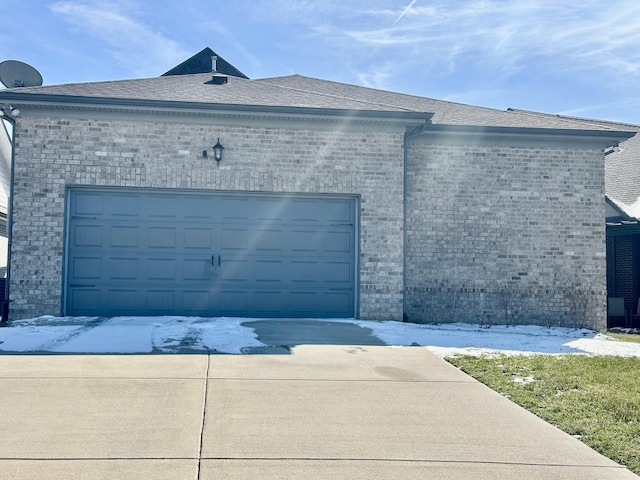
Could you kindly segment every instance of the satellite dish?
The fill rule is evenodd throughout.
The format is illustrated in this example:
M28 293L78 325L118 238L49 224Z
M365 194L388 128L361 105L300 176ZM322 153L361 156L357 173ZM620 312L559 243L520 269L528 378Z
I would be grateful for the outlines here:
M42 85L43 81L42 75L33 67L25 63L14 60L7 60L0 63L0 82L7 88L21 87L40 86Z

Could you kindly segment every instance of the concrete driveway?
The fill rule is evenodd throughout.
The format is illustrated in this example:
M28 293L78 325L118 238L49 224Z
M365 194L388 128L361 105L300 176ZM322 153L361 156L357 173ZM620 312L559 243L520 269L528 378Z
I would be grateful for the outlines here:
M364 329L348 331L348 345L339 334L343 327L330 324L313 332L292 322L253 324L260 340L270 346L254 355L0 355L0 479L182 479L383 478L410 479L638 479L635 475L505 399L421 347L387 347Z

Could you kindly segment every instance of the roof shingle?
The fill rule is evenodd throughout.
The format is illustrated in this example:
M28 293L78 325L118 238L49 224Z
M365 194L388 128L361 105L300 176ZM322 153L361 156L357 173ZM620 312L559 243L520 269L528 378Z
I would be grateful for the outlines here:
M0 99L6 95L15 92L37 95L56 95L124 99L137 99L200 103L344 109L396 112L433 112L432 123L448 125L570 129L575 130L589 129L594 130L619 130L620 125L593 121L589 122L557 116L512 110L499 110L445 101L295 75L253 80L231 76L225 85L206 84L211 78L211 73L164 76L152 78L20 88L0 90Z

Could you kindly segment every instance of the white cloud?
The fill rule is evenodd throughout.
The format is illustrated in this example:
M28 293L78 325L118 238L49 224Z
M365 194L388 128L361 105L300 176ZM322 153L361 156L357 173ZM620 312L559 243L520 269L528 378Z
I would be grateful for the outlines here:
M556 72L609 70L636 76L640 71L640 4L631 0L613 0L606 3L590 0L575 3L531 0L493 0L465 1L438 0L422 1L396 0L390 4L381 0L361 1L327 2L274 0L260 3L260 11L269 21L304 24L319 37L352 56L368 59L384 53L401 68L428 61L434 71L455 71L461 62L483 65L504 76L515 75L534 63ZM364 76L371 76L375 72L367 71Z
M262 67L264 63L261 59L252 54L246 47L242 41L230 30L220 22L216 21L204 21L201 26L204 30L215 32L216 37L220 37L225 40L225 42L241 53L245 60L250 62L252 70L259 71ZM242 71L244 67L239 69Z
M166 70L189 57L191 53L181 47L179 43L167 37L134 18L127 10L127 6L120 2L93 2L61 1L50 5L51 11L61 16L84 34L97 38L102 42L101 49L106 51L120 64L127 67L137 76L157 75L161 71Z

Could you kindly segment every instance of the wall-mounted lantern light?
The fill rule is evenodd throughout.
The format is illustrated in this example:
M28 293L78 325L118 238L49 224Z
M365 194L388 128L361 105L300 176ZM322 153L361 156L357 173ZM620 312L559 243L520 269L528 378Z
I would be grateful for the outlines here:
M211 148L213 148L213 152L214 158L218 163L221 161L222 157L222 153L224 148L222 144L221 145L220 140L218 137L217 143ZM208 157L208 152L207 150L203 150L203 157Z

